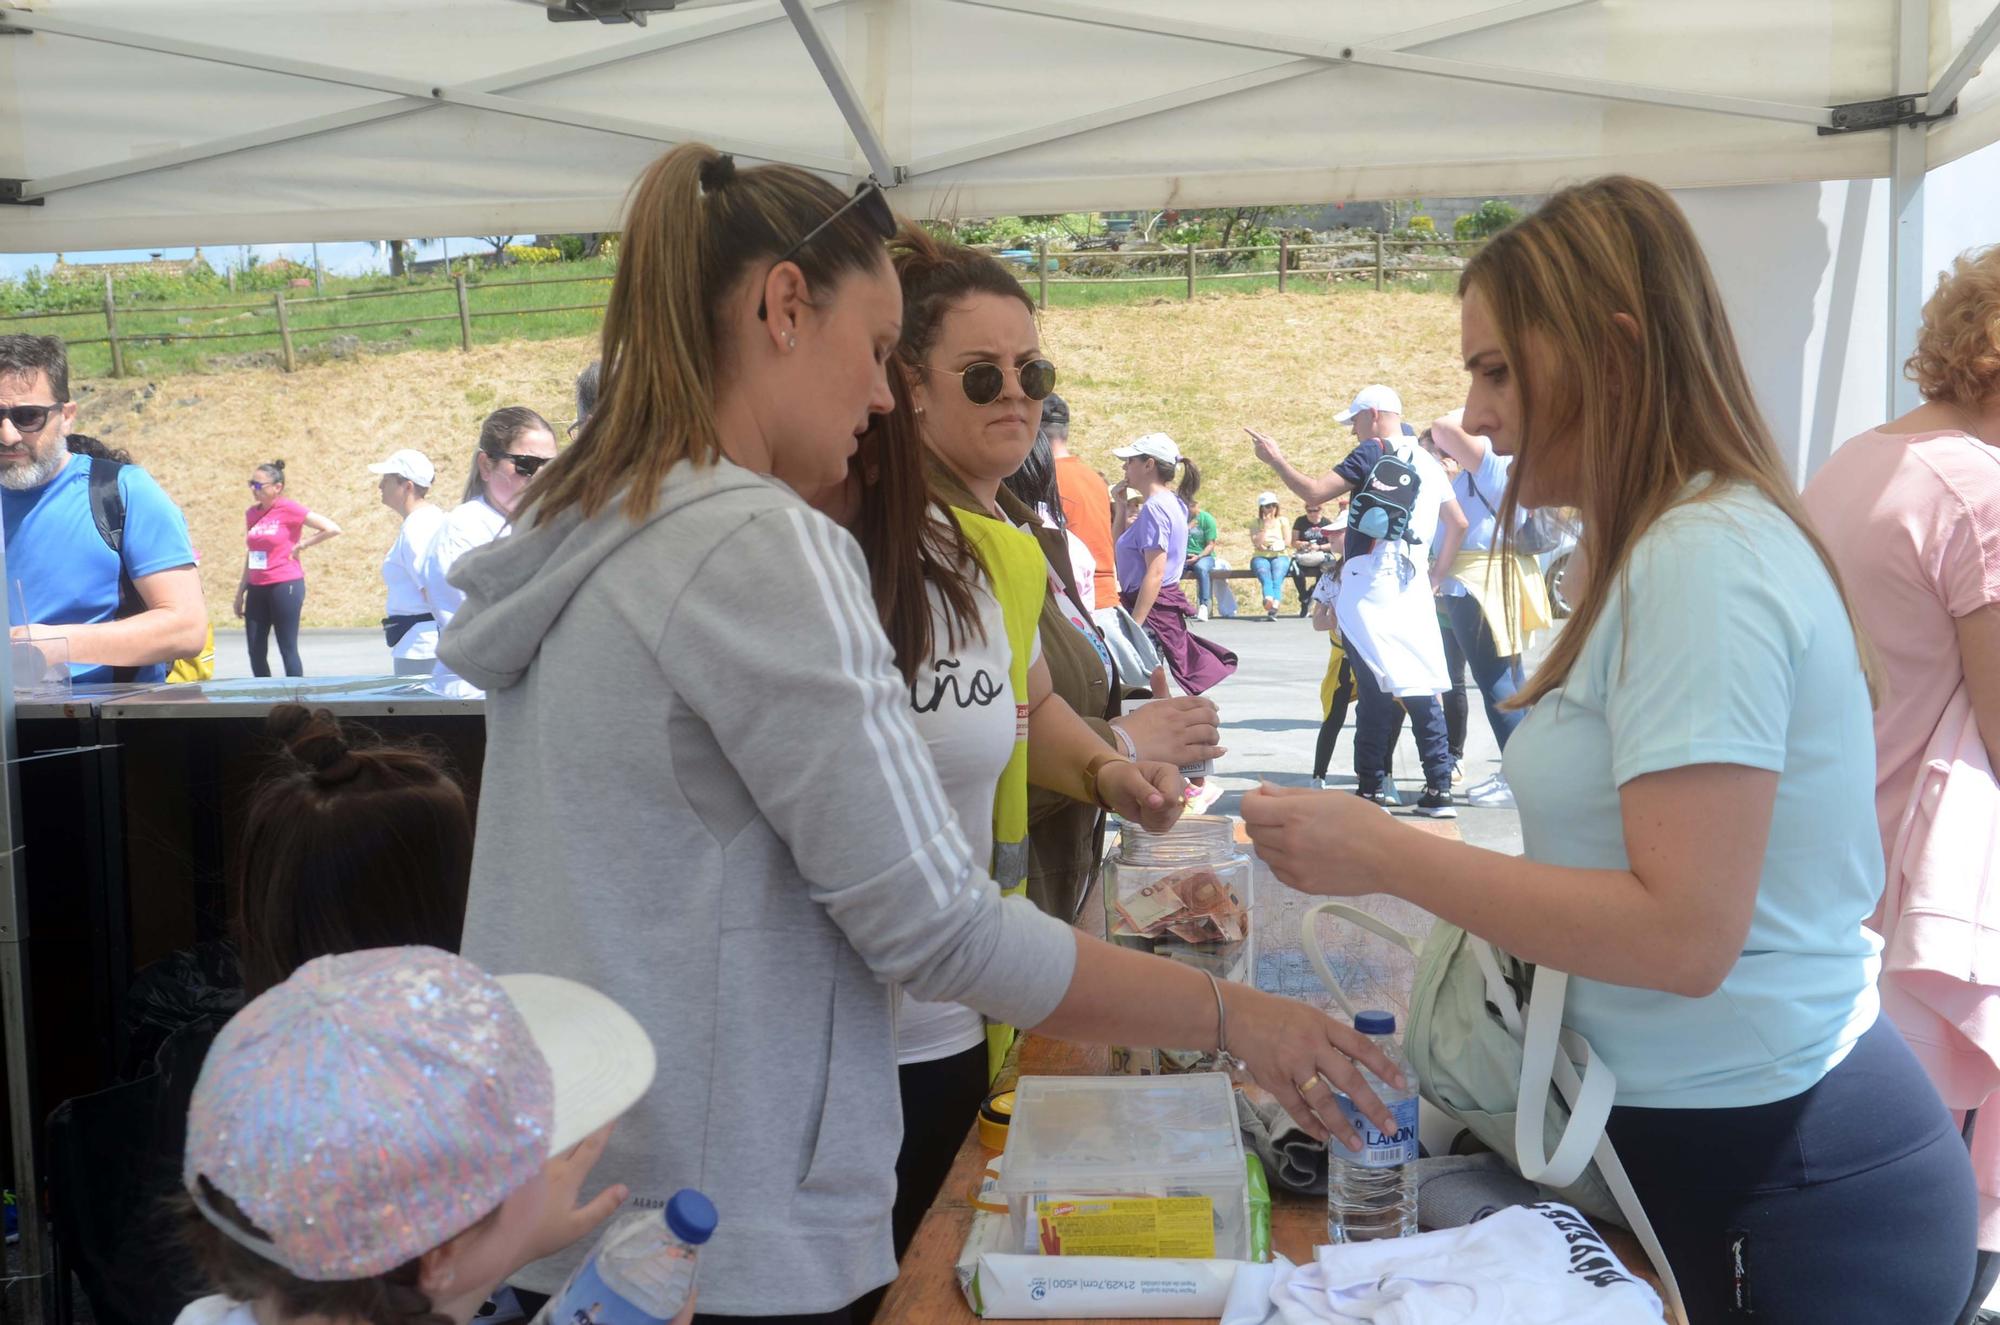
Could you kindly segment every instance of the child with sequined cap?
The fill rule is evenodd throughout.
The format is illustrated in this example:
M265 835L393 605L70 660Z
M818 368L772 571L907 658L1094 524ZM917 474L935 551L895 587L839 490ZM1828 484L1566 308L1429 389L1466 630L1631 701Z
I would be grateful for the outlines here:
M616 1186L579 1205L578 1192L616 1119L645 1093L655 1073L654 1049L627 1011L582 983L541 975L491 976L459 957L428 947L374 949L315 959L251 1002L221 1031L207 1057L192 1099L184 1164L187 1240L213 1294L185 1307L176 1325L467 1325L496 1286L523 1264L566 1247L608 1217L627 1195Z

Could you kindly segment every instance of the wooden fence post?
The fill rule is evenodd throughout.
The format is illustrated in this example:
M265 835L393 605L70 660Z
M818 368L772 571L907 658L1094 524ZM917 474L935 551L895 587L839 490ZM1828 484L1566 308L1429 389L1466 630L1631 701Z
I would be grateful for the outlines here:
M290 327L285 294L281 289L274 296L275 312L281 340L283 368L288 372L296 371L296 361Z
M1045 311L1047 307L1047 241L1045 236L1037 240L1037 267L1038 283L1037 304L1039 309Z
M454 277L459 318L461 330L461 345L463 351L469 352L471 345L471 319L467 286L464 274L460 273Z
M1196 243L1190 242L1187 246L1187 298L1191 299L1195 296L1196 274Z
M1375 288L1378 292L1384 290L1385 278L1385 241L1383 233L1378 230L1374 235L1375 249Z
M1286 291L1287 271L1289 263L1289 250L1288 237L1281 233L1279 240L1277 287L1278 292L1282 293Z
M110 273L105 274L104 310L110 354L111 372L112 377L121 377L125 375L123 356L117 327L113 285L113 279Z

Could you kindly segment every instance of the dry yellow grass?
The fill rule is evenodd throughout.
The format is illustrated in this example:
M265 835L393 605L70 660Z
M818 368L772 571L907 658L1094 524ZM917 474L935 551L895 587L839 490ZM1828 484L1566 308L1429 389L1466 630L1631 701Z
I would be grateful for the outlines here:
M396 533L396 517L380 505L367 464L405 445L424 451L438 466L441 505L455 504L482 417L501 405L528 404L561 430L573 415L572 378L596 352L592 339L570 339L476 347L471 353L420 351L310 366L290 375L266 369L154 378L150 398L135 380L93 382L80 410L80 429L131 451L182 505L201 554L211 613L224 622L240 569L250 469L273 456L288 461L288 495L341 523L345 536L305 554L309 586L304 618L309 626L368 626L382 614L379 562ZM1347 451L1352 439L1332 418L1361 385L1382 380L1401 392L1411 419L1419 423L1463 401L1455 302L1442 294L1356 292L1342 295L1225 295L1046 313L1043 337L1073 411L1073 447L1108 475L1117 469L1109 451L1144 431L1165 430L1196 460L1204 475L1203 501L1223 526L1222 551L1235 566L1248 566L1247 526L1257 490L1275 484L1249 451L1245 423L1278 436L1301 468L1323 469Z

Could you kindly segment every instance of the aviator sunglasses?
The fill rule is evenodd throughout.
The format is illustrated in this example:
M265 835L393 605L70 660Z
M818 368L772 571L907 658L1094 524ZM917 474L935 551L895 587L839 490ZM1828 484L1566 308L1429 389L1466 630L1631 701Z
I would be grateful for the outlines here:
M58 404L23 404L11 406L0 406L0 418L12 423L15 429L24 436L37 433L45 427L50 415L62 407Z
M992 362L982 361L971 364L962 371L922 365L923 370L958 376L967 400L976 405L988 405L998 399L1004 389L1007 373L1017 375L1023 395L1031 401L1042 401L1052 393L1056 384L1056 367L1046 358L1038 358L1012 369Z
M893 211L880 185L871 177L862 183L851 198L798 240L777 258L773 266L792 260L808 243L850 210L859 206L867 220L885 241L895 236L897 227ZM768 315L767 301L761 298L757 313L758 320L766 320Z
M547 464L553 457L512 453L498 453L486 452L493 460L510 462L518 475L525 478L532 478L540 468Z

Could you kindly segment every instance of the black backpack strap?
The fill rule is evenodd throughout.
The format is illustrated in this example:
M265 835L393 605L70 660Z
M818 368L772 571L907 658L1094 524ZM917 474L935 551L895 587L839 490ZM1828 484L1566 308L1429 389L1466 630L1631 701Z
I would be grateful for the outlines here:
M98 534L119 559L119 600L115 619L125 619L146 610L145 604L127 570L122 548L125 524L125 506L119 484L120 462L100 456L91 456L88 484L89 503ZM113 681L128 682L136 679L138 668L111 668Z

